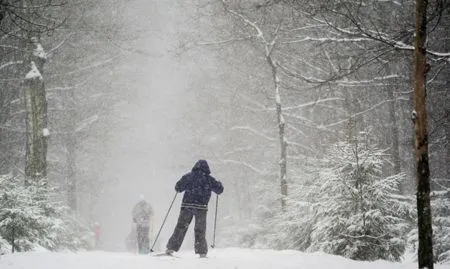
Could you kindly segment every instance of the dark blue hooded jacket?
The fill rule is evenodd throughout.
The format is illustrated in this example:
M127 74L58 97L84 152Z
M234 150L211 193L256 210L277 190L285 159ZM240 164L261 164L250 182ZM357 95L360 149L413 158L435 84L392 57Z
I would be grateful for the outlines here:
M176 183L175 188L176 192L185 192L183 198L182 203L182 207L188 207L193 208L206 209L211 195L212 191L220 195L223 191L223 186L220 181L217 181L214 177L210 176L210 170L208 164L206 160L199 160L193 167L191 172L185 175Z

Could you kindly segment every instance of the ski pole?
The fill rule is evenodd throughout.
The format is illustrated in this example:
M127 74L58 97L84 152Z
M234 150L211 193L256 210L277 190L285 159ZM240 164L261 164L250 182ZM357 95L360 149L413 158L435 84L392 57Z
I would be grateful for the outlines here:
M216 196L216 201L215 216L214 221L213 238L213 242L211 246L211 248L215 248L215 239L216 231L217 219L218 205L219 195Z
M158 232L156 237L150 250L150 252L154 252L153 248L155 245L162 229L165 223L170 211L177 196L178 192L176 192L174 197L166 214L162 224Z

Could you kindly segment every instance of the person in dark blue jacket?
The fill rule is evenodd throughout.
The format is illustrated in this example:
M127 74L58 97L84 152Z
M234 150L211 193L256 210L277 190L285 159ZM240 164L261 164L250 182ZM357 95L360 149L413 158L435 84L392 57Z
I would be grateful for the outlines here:
M208 250L207 244L205 236L206 232L206 222L208 202L209 202L212 191L220 195L223 191L223 184L210 175L210 170L206 160L199 160L193 167L191 172L185 175L176 183L175 188L177 192L184 192L180 213L177 224L172 235L167 244L166 254L170 255L175 251L179 251L191 221L195 216L195 225L194 229L195 237L195 253L200 255L200 257L206 257Z

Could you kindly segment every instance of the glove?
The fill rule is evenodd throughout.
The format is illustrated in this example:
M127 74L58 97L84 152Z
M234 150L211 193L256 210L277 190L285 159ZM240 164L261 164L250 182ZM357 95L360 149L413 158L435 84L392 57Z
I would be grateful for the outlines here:
M179 193L181 192L181 188L180 188L179 184L176 184L175 187L175 191Z

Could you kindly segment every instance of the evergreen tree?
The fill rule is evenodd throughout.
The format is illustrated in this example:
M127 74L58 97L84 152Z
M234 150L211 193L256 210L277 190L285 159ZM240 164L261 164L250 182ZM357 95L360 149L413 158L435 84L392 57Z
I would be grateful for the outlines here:
M39 206L33 203L33 200L29 190L23 186L23 183L18 180L18 178L10 176L4 176L2 179L2 183L0 186L0 234L12 247L12 252L17 251L28 251L33 249L42 237L42 227L41 225L43 212Z
M450 195L450 188L444 190L433 192L434 196L431 201L433 216L433 247L434 257L435 262L443 263L444 262L450 261Z
M89 248L91 244L89 240L89 232L85 225L72 216L67 207L57 202L58 198L51 195L59 192L49 187L45 181L36 182L25 185L23 179L9 175L2 175L0 178L0 238L4 239L0 241L0 245L3 248L10 246L12 252L17 251L29 251L39 247L43 247L49 250L55 250L66 248L74 250L81 248Z
M317 221L314 225L309 250L316 251L323 251L359 260L369 260L384 259L398 261L405 251L406 239L404 235L410 228L409 220L413 211L411 202L400 194L399 186L404 177L403 173L384 178L382 170L387 164L385 151L377 149L368 140L363 132L358 138L348 142L339 142L329 150L327 160L329 167L322 170L319 174L321 185L314 208Z

